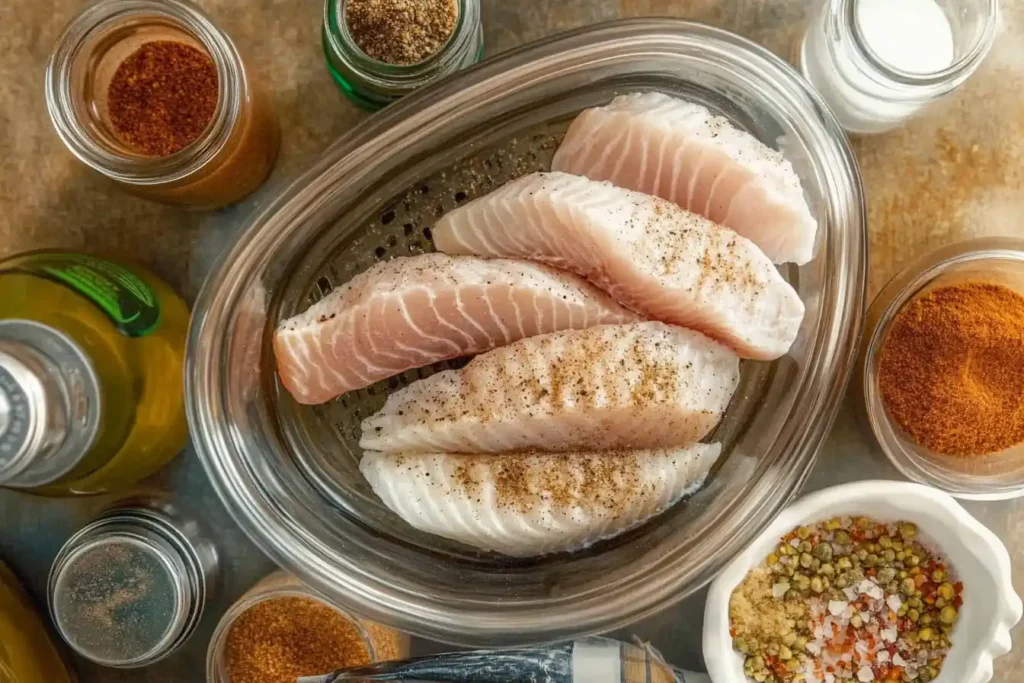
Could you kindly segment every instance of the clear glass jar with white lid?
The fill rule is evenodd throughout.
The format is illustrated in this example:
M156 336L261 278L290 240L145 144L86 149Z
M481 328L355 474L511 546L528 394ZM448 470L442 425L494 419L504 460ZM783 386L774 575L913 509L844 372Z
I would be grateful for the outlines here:
M973 74L991 49L999 19L998 0L827 0L811 20L801 45L799 58L802 72L828 103L845 129L851 133L870 134L891 130L918 114L922 109L952 92Z
M450 37L440 49L422 62L408 65L387 63L368 56L360 47L348 29L345 18L347 0L326 0L322 34L323 47L329 70L345 95L360 107L373 111L439 79L472 65L481 59L483 52L483 36L479 0L456 0L457 10L456 24Z
M80 161L132 193L161 202L184 205L196 209L213 209L238 201L259 187L270 174L277 156L280 135L277 120L268 98L250 76L233 42L201 9L183 0L103 0L86 8L70 22L56 43L46 68L46 101L52 123L65 145ZM148 156L130 148L116 132L108 109L107 92L119 66L142 46L157 41L169 41L191 47L208 56L217 68L218 104L203 132L185 147L166 156Z

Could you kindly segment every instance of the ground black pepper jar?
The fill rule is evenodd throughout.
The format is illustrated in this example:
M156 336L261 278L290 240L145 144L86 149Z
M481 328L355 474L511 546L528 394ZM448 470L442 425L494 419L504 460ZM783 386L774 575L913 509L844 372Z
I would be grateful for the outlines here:
M63 31L47 64L46 101L53 125L66 146L79 160L129 191L154 200L210 210L239 200L259 187L273 168L279 145L278 123L267 98L247 71L232 41L199 8L182 0L103 0L83 10ZM149 48L176 43L178 51L210 60L215 68L218 95L214 111L205 113L209 121L186 146L160 157L144 153L126 142L114 125L118 112L112 112L109 95L119 67Z
M413 64L392 64L372 58L361 49L344 20L347 0L326 0L322 36L323 47L330 72L347 97L362 108L376 110L418 89L480 61L483 53L483 38L479 0L456 0L457 16L454 29L446 42L433 54L421 62Z

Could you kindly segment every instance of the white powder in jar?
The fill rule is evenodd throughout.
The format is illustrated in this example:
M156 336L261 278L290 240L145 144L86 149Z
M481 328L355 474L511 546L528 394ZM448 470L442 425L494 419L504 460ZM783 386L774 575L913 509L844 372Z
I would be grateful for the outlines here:
M875 55L888 66L896 70L917 74L928 74L944 70L953 63L955 51L952 28L945 12L934 0L859 0L856 9L856 19L864 41Z

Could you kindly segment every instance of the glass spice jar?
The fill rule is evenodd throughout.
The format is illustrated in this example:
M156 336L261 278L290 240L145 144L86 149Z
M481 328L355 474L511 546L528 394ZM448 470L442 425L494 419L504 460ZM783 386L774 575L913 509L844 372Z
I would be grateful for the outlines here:
M273 168L279 145L279 127L268 98L249 75L231 39L217 27L203 11L184 0L103 0L83 10L63 31L48 61L46 77L46 102L53 125L66 146L79 160L132 193L154 200L199 209L214 209L240 200L261 185ZM109 96L119 68L147 47L167 43L180 45L191 54L210 58L216 70L218 97L205 129L187 145L163 156L148 155L129 145L114 126Z
M50 615L59 634L77 654L98 664L118 668L135 668L150 665L178 650L196 630L207 602L212 596L218 569L218 554L199 525L162 497L143 494L115 502L102 514L71 537L60 550L50 570L47 590Z
M327 64L332 76L347 97L362 108L372 111L379 109L409 93L474 64L481 59L483 52L483 36L479 0L456 0L457 12L455 27L445 44L429 57L415 64L391 64L368 56L359 46L345 22L347 0L326 0L322 33L322 42Z
M891 130L915 116L927 106L951 93L974 73L991 48L999 21L998 0L965 0L935 3L928 0L827 0L814 15L800 45L799 62L803 74L829 104L842 126L850 133L875 134ZM948 47L951 59L935 62L937 54ZM896 56L906 64L893 63ZM930 17L929 8L940 17Z
M326 671L304 671L302 675L326 674L342 665L362 665L375 662L403 659L409 655L410 641L408 635L376 623L354 617L292 575L280 570L272 573L260 580L234 603L221 618L209 642L207 657L207 683L244 683L232 677L232 667L259 671L259 676L278 679L309 662L325 662ZM324 652L307 638L301 651L289 651L293 661L259 662L267 649L275 650L277 641L294 630L296 637L307 631L318 634L318 643L333 642L332 651ZM293 618L286 623L281 622L270 604L279 601L285 611L290 607ZM305 611L296 609L296 601L307 601L316 605L318 609ZM265 613L249 611L262 605ZM235 627L240 625L243 631L232 636ZM327 616L319 607L330 608ZM312 620L303 623L303 614Z

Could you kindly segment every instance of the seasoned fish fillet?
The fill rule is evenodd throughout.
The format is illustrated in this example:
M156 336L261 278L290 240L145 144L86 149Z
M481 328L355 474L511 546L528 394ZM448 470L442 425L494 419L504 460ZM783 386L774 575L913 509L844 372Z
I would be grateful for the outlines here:
M682 446L701 440L716 425L735 391L739 377L739 360L733 352L696 332L655 322L602 326L528 338L478 356L461 369L434 374L390 395L381 411L363 421L360 446L366 450L396 453L482 453L491 452L601 450Z
M571 125L555 155L551 168L664 198L727 227L756 243L775 263L806 263L812 258L817 224L809 209L797 175L791 164L778 152L699 105L659 93L651 92L619 96L606 106L584 110Z
M720 453L720 444L697 444L685 448L600 452L453 455L447 454L385 454L367 451L359 467L375 492L388 507L415 528L480 548L518 557L576 550L619 534L642 523L675 504L680 498L697 490Z
M316 404L416 367L487 350L529 336L562 330L638 320L637 316L582 279L540 264L510 260L429 254L381 262L334 291L301 314L281 322L274 336L274 349L282 382L299 403Z
M784 355L796 338L804 312L803 302L766 256L752 242L670 202L601 182L563 173L535 173L516 180L443 216L434 228L436 247L445 253L532 258L581 274L624 304L650 318L697 329L732 347L743 357L768 360Z

